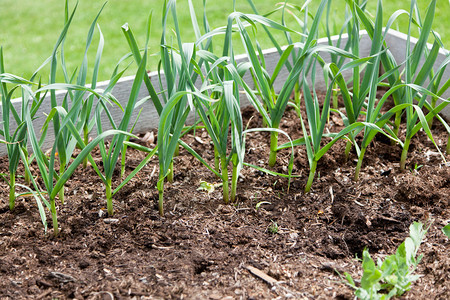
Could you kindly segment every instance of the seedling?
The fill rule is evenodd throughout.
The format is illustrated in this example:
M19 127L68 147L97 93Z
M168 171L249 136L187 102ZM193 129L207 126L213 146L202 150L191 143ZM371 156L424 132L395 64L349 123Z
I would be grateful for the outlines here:
M418 174L418 170L424 166L422 165L418 165L416 162L414 165L414 168L410 168L411 173L414 173L412 174L416 175Z
M161 65L165 77L167 88L163 96L166 103L160 115L160 120L158 128L158 147L160 171L157 187L159 194L158 206L160 215L164 214L163 206L164 194L164 180L173 181L173 158L179 148L180 139L188 113L193 109L194 105L193 100L199 97L205 99L212 100L205 96L195 87L194 83L198 75L202 73L200 65L196 63L196 45L193 43L182 43L181 36L176 11L176 0L164 1L163 12L163 21L162 26L163 30L161 38ZM170 14L172 14L175 27L176 41L178 50L169 43L168 36L167 22ZM160 76L161 86L163 85ZM204 80L203 75L200 79ZM191 18L193 13L191 9ZM197 26L195 22L192 23Z
M25 96L29 94L25 92L22 95L22 106L24 107L21 118L11 103L14 91L19 88L29 89L32 84L33 83L24 79L5 76L3 56L3 49L0 47L0 74L4 76L0 76L0 88L2 112L2 125L0 133L5 139L0 141L6 145L7 153L9 164L9 180L6 180L9 185L9 207L11 211L14 210L15 205L16 175L20 159L20 150L24 147L26 147L26 127L23 120L27 114L33 113L27 110L29 101ZM19 125L12 135L10 131L10 122L11 112L15 117L15 122ZM16 86L10 91L8 91L7 82L15 82ZM32 104L39 103L40 102L35 102Z
M49 89L50 95L51 108L53 109L60 106L68 113L68 117L78 130L79 132L83 132L83 140L86 145L88 142L90 129L94 126L90 121L94 97L93 93L85 99L86 90L79 88L74 89L68 88L62 104L57 103L56 94L56 88ZM68 164L77 145L77 141L68 128L61 127L62 121L57 113L52 121L57 148L60 176L63 174ZM58 61L57 57L59 51L61 56L61 68L63 72L66 84L72 84L75 74L69 75L65 64L64 47L67 34L77 8L77 4L69 16L68 0L65 1L65 25L53 50L50 61L50 85L56 84ZM83 87L87 84L86 80L87 76L88 62L88 51L92 42L97 21L106 3L105 3L97 14L90 26L87 37L84 57L78 72L76 83L77 87ZM103 36L99 29L100 36L92 80L90 87L93 91L97 83L97 78L103 47ZM59 192L59 199L64 205L64 187ZM88 164L86 158L82 165Z
M347 284L355 290L355 295L360 299L372 300L373 299L389 299L395 296L400 296L407 291L411 289L411 284L421 276L413 274L422 258L422 255L417 256L417 252L429 227L423 230L423 224L415 222L410 226L410 236L400 245L395 254L386 257L384 261L378 259L376 265L371 257L368 250L364 248L363 255L363 259L362 263L363 271L360 287L357 287L353 279L350 274L345 273Z
M209 183L205 181L201 180L200 182L200 186L197 189L197 190L202 191L207 191L208 195L209 194L215 191L216 184Z
M271 223L268 227L268 232L271 234L277 234L279 230L279 226L278 226L277 222L276 222L272 220L271 219Z
M450 239L450 223L448 224L442 228L442 232Z
M106 191L107 210L110 217L114 214L113 203L113 196L118 190L112 190L112 177L120 155L125 150L126 144L124 144L128 135L129 136L128 130L131 120L132 114L135 108L140 105L138 98L139 91L142 83L147 75L146 69L147 55L147 50L152 16L150 13L147 24L147 37L143 56L140 62L131 90L129 98L121 119L119 125L116 125L111 115L108 110L105 102L100 98L100 104L96 109L96 120L95 122L98 135L103 132L101 120L101 113L105 111L111 124L112 128L127 134L123 134L115 135L109 145L109 149L106 151L106 141L102 141L99 145L100 153L103 161L104 175L100 172L98 168L94 167L97 173L105 185ZM126 23L122 28L125 35L127 35L128 27ZM117 77L115 71L112 78ZM119 185L120 189L123 185Z
M261 205L265 204L269 204L270 206L271 202L265 201L261 201L259 202L255 205L255 210L259 210L261 206Z

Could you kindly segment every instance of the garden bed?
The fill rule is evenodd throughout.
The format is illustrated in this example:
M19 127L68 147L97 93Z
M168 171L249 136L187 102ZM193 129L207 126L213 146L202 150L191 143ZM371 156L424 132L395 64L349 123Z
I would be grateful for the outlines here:
M0 298L13 299L260 299L353 299L353 291L345 285L336 272L348 272L358 279L361 275L360 262L355 260L366 246L375 258L392 254L408 235L408 228L413 221L433 222L419 251L425 256L417 271L422 276L401 299L450 299L450 272L449 241L440 230L449 221L450 168L444 165L434 146L422 131L413 138L405 173L399 170L401 149L380 136L368 149L359 182L352 181L357 158L354 152L346 162L344 141L336 143L318 164L318 176L310 193L303 194L309 171L305 148L296 147L293 173L301 176L294 178L288 192L287 180L248 168L242 170L238 188L238 201L236 205L223 205L221 187L210 193L198 190L201 180L211 183L219 182L213 174L183 149L175 160L175 182L165 186L165 217L159 217L157 206L158 161L156 157L124 188L115 195L115 216L107 217L103 183L91 168L84 170L80 167L66 186L66 205L59 205L59 219L62 229L59 237L44 233L35 201L31 198L19 198L12 214L4 200L0 208ZM267 167L269 133L250 133L246 142L246 162ZM183 139L209 162L213 160L213 148L205 132L198 130L195 137L190 133ZM293 139L301 137L301 127L294 110L287 110L281 126ZM251 107L243 110L244 123L252 127L262 127L262 119ZM130 172L145 158L142 153L129 148L126 172ZM274 171L286 173L290 152L282 150ZM443 147L447 137L442 125L435 123L432 132L437 143ZM340 130L340 119L332 116L329 129L334 133ZM8 187L2 184L1 199L8 199ZM2 159L0 172L7 173L8 160ZM277 281L272 285L261 279L265 273L268 281Z

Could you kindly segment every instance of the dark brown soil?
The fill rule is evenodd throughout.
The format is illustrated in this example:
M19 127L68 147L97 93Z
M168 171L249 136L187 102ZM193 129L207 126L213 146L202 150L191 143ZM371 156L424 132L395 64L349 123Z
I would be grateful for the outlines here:
M175 160L175 183L166 185L164 217L158 216L156 182L158 175L156 158L115 196L115 214L112 221L105 216L104 186L91 169L79 169L66 186L66 205L58 205L59 222L62 229L60 236L54 239L51 230L45 235L33 197L19 197L14 213L7 207L8 191L6 183L2 184L0 214L0 299L309 299L353 299L352 290L345 285L336 272L348 272L358 279L361 275L360 263L355 259L366 246L375 258L392 254L409 233L408 228L413 221L434 221L420 250L424 257L417 271L422 276L401 299L450 299L450 242L440 230L449 220L450 168L442 162L431 143L421 131L414 139L408 161L408 171L399 171L400 148L381 138L375 141L367 153L360 181L353 182L356 155L352 153L348 163L344 157L345 142L338 142L319 162L318 175L309 194L302 193L308 174L305 148L295 148L295 161L293 173L299 175L287 191L287 179L271 176L249 168L243 169L238 188L238 201L236 205L223 205L220 187L210 194L197 190L200 180L218 184L214 175L183 150ZM268 156L268 133L253 133L247 137L246 161L265 167ZM197 139L188 134L185 140L211 162L213 150L205 132L197 131ZM294 111L288 110L281 127L294 138L301 136L300 125ZM143 154L129 149L127 167L128 173L142 160ZM244 111L245 123L252 116L249 127L261 127L261 119L248 107ZM289 151L281 151L275 171L286 173ZM443 129L437 125L432 129L436 140L443 150L447 137ZM250 272L248 267L254 267L277 281L271 285ZM339 118L331 117L330 131L337 131L332 126L339 126ZM7 161L2 159L0 172L7 173ZM279 231L273 234L269 228L276 222ZM260 201L269 202L255 209ZM422 167L414 171L415 164Z

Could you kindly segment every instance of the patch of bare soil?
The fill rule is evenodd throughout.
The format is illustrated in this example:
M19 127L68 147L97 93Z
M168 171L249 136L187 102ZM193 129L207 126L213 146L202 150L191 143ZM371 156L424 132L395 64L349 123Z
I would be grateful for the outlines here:
M401 299L450 299L450 270L449 241L440 230L449 221L450 167L445 166L425 134L419 133L414 139L408 161L409 172L399 171L400 148L381 138L375 141L367 153L360 181L353 182L356 154L345 161L344 154L345 142L339 142L320 160L312 192L303 194L308 172L305 148L295 148L294 174L299 174L287 191L287 180L247 168L243 169L238 188L238 202L234 205L223 205L220 187L210 194L197 190L200 180L215 183L219 180L183 150L175 160L175 183L166 185L165 217L160 217L157 212L157 157L115 196L115 214L112 220L105 215L104 187L92 169L79 169L66 186L66 204L57 206L62 231L58 239L44 233L36 205L32 198L18 198L15 212L10 212L7 205L8 189L5 183L1 187L0 226L0 299L295 299L353 299L352 290L345 285L336 272L349 272L355 278L360 278L361 268L355 256L361 257L362 250L367 246L374 257L383 257L392 253L409 234L409 225L414 221L434 221L419 252L425 256L417 271L422 276ZM247 137L246 161L261 166L267 166L269 137L267 133L253 133ZM198 131L196 140L190 133L185 140L209 161L213 160L213 149L204 132ZM281 127L294 138L301 137L301 128L294 111L288 110ZM127 173L136 167L144 156L136 151L128 150ZM250 107L244 110L245 123L252 116L249 127L262 127L261 120ZM281 151L275 171L286 173L289 151ZM447 138L443 129L436 124L432 131L442 149ZM7 161L2 159L0 172L7 173ZM332 117L330 127L339 126L339 119ZM260 201L269 202L256 209ZM271 230L276 222L278 231ZM423 166L414 171L415 165Z

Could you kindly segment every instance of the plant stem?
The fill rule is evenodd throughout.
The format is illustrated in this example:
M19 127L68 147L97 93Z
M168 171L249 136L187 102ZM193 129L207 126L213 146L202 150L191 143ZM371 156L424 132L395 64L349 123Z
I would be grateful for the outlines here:
M317 161L315 160L313 160L311 166L309 175L307 183L305 187L305 193L308 193L310 190L315 176L317 164Z
M338 109L338 96L337 98L338 93L337 84L336 81L333 85L333 89L332 98L333 107L334 109Z
M65 196L64 195L64 184L59 191L58 190L59 200L60 200L62 205L64 205ZM65 163L61 163L60 170L60 175L61 177L65 169Z
M27 151L26 147L22 147L22 150L24 154L25 160L23 163L29 165L28 149ZM31 184L31 180L30 175L29 173L25 171L24 176L24 178L25 184L29 186Z
M406 165L406 161L409 148L410 144L411 138L407 137L405 140L401 156L400 164L400 168L401 170L405 170Z
M31 180L30 175L26 172L25 171L24 176L25 185L29 186L31 184Z
M85 124L83 128L84 138L84 142L86 146L89 142L89 132L87 124ZM83 167L84 169L87 168L88 159L87 156L84 160L83 158Z
M167 176L167 181L171 183L173 183L174 179L173 163L173 160L172 160L169 167L169 172Z
M395 115L395 117L393 131L396 137L397 136L398 136L401 120L401 115L402 111L398 111ZM391 144L394 145L396 142L393 140L391 140Z
M299 82L296 82L295 86L294 87L294 102L299 108L300 106L300 89Z
M61 204L64 204L64 199L65 201L64 196L65 198L64 193L64 186L62 187L61 188L58 193L59 194L59 198L61 202Z
M216 146L214 146L214 159L215 171L218 173L220 173L220 156Z
M273 167L276 163L277 152L278 142L278 132L272 131L271 133L270 146L269 165L271 167Z
M158 179L157 188L159 193L158 206L160 216L164 216L164 210L163 206L164 200L164 178L161 174L160 177L159 181Z
M236 193L238 178L239 175L237 171L238 161L237 154L233 154L232 157L232 174L231 193L231 202L235 202L236 198Z
M358 162L356 167L355 172L354 180L357 181L359 180L359 175L362 164L366 149L366 147L362 147L361 150L360 154L358 158Z
M224 155L222 156L221 157L221 164L222 172L223 190L223 197L225 204L228 204L229 202L229 188L228 171L226 161L226 156Z
M174 169L173 158L172 159L169 168L169 172L167 176L167 181L171 183L173 183L174 179ZM179 155L179 145L177 142L177 145L176 145L173 157L176 157Z
M345 152L345 161L348 161L350 152L352 148L353 145L351 141L347 141Z
M178 157L179 155L179 144L177 144L177 146L175 148L174 157Z
M54 232L54 236L58 236L59 232L57 216L55 200L54 198L52 199L50 199L50 205L51 205L50 209L52 217L53 228Z
M436 106L437 98L433 97L431 100L431 107L433 110ZM433 123L434 117L433 117L429 119L428 122L428 127L431 128Z
M124 144L123 150L121 156L121 166L120 177L123 178L125 173L126 154L126 147Z
M16 176L15 172L11 172L10 175L10 185L9 202L9 207L11 211L13 211L15 207L15 182Z
M112 198L112 187L111 189L112 183L112 179L107 179L106 185L105 187L106 193L107 207L107 211L109 216L113 216L114 212Z
M120 174L121 178L123 178L125 174L126 157L127 147L128 149L127 145L124 144L123 147L123 149L121 153L121 170ZM125 140L129 141L129 137Z

